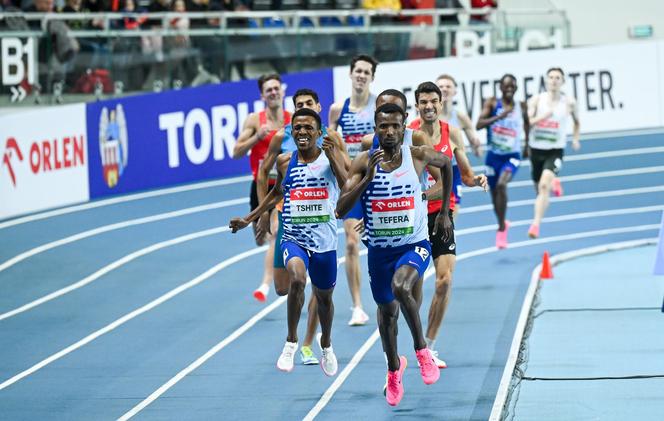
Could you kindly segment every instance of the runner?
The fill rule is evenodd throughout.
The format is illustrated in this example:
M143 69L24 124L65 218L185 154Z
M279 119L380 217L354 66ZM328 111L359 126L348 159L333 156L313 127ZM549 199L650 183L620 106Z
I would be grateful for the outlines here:
M336 280L337 260L336 256L337 242L335 209L340 187L344 185L347 175L342 154L328 136L320 148L316 143L322 134L320 117L314 110L303 108L293 114L293 135L296 140L297 151L280 155L277 162L278 174L275 186L256 209L244 218L233 218L229 224L233 232L243 229L280 200L284 198L283 219L283 237L280 245L290 280L288 295L288 333L284 347L277 363L278 370L289 372L294 368L294 357L298 344L297 328L304 300L304 293L308 271L312 281L312 288L317 300L322 335L320 341L322 356L320 364L325 374L331 376L336 374L338 365L331 343L331 329L334 310L332 296Z
M439 368L446 368L448 364L443 360L438 358L438 353L435 349L436 339L448 305L451 289L452 277L456 261L456 249L453 213L455 196L451 195L449 199L449 208L443 208L443 200L428 200L428 231L436 275L435 290L429 311L425 341L433 356L434 360ZM481 186L486 190L487 180L485 175L475 175L465 153L461 132L440 119L440 115L442 108L443 96L437 85L431 82L424 82L419 85L415 92L416 106L420 117L412 122L409 127L413 129L420 130L429 135L434 142L434 149L444 154L449 158L455 157L459 164L462 181L469 186ZM440 234L435 232L435 223L437 215L445 211L449 213L452 229L448 237L443 238ZM422 298L421 284L414 291L419 302ZM429 176L428 180L429 186L434 186L434 179Z
M250 206L252 211L258 206L257 177L259 166L267 151L271 140L278 130L290 122L291 114L283 109L283 90L280 76L276 74L262 75L258 80L258 85L262 100L266 103L266 110L252 113L246 119L233 151L233 159L239 159L251 151L249 159L253 177L250 194ZM264 273L261 285L254 293L254 297L262 302L266 301L269 285L273 278L273 265L275 246L274 236L256 235L256 245L261 246L268 240L269 244L264 261ZM276 226L276 214L270 211L271 223ZM251 225L256 233L256 222Z
M557 195L562 195L562 189L560 181L556 178L562 167L564 149L567 141L566 136L568 120L568 116L571 116L574 124L573 129L572 145L575 152L580 149L579 137L580 127L576 99L563 93L561 89L564 83L564 74L561 68L554 67L547 70L547 91L530 98L528 102L528 112L531 131L529 144L532 176L537 194L534 207L534 219L528 231L529 238L538 238L540 225L549 204L549 193L553 188Z
M262 203L268 192L268 179L273 179L276 175L275 163L279 154L297 150L292 134L292 125L288 124L277 132L272 138L266 155L259 168L257 179L257 190L259 203ZM311 348L318 322L316 297L312 294L308 307L308 314L306 334L300 350L301 363L305 365L314 365L319 363ZM274 272L275 292L280 296L288 294L290 282L281 253L274 253ZM316 92L310 89L299 89L292 97L295 109L308 108L320 113L321 109L319 98ZM336 147L343 152L345 167L349 169L350 161L346 153L344 143L340 136L337 132L329 132L329 137L336 142ZM275 243L280 244L283 233L282 212L282 202L276 205L278 220L278 226ZM269 229L269 215L266 211L259 220L259 225L263 225L263 229ZM317 144L320 148L323 143L323 137L319 137ZM266 284L265 294L266 296L270 284ZM328 133L325 127L323 127L323 136ZM262 284L260 288L265 288Z
M517 173L521 160L522 141L525 137L525 148L524 155L527 156L528 140L528 124L527 108L525 102L514 101L514 95L517 89L516 78L510 74L506 74L501 78L500 87L502 94L501 100L491 96L485 103L477 124L477 130L487 128L487 142L488 152L485 161L488 173L488 180L491 192L493 206L498 222L498 230L496 236L496 247L502 249L508 247L507 231L509 227L509 222L505 220L508 200L507 191L507 185Z
M375 96L370 93L370 86L374 78L378 63L373 57L366 55L358 55L351 60L350 69L350 76L352 87L351 96L343 101L332 104L329 113L329 127L331 131L341 129L349 157L353 160L362 149L362 138L365 134L374 132ZM359 235L354 229L363 216L359 204L344 217L344 228L346 236L346 274L353 302L352 316L348 324L352 326L358 326L366 324L369 318L362 306L360 290L359 239Z
M420 177L427 164L439 167L444 175L444 205L447 210L451 190L451 163L449 159L429 146L408 146L403 143L405 128L405 111L396 104L383 104L375 112L376 129L379 139L380 149L363 152L353 161L347 183L343 187L337 207L337 213L344 216L360 199L365 215L368 238L368 257L372 294L378 306L377 319L383 347L388 365L388 383L386 398L389 405L398 405L404 394L402 376L407 364L406 358L397 353L397 319L401 308L413 337L415 352L420 365L420 372L425 383L432 384L438 380L440 373L425 342L418 310L420 306L413 295L413 287L421 281L430 260L431 247L427 240L426 209L422 195ZM450 235L451 223L447 212L441 212L436 221L445 238Z
M441 115L441 119L453 127L463 131L474 153L477 157L481 157L481 144L470 118L466 113L454 107L454 101L457 91L457 83L451 75L443 74L436 79L436 84L440 89L443 96L443 101ZM459 213L462 195L462 184L461 175L455 158L453 159L454 193L455 197L454 210L454 217L457 218Z

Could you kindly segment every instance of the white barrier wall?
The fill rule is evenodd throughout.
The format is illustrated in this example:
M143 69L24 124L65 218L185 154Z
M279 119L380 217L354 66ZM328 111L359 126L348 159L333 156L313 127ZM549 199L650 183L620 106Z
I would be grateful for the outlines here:
M376 94L385 89L395 88L407 93L410 117L415 117L413 93L419 83L426 81L434 81L437 76L444 73L451 74L458 82L458 91L455 100L459 108L467 111L475 123L481 110L481 105L485 99L495 95L500 96L498 88L499 79L507 72L516 76L518 83L517 97L522 100L544 89L544 78L546 70L551 67L562 67L566 74L565 92L576 97L579 105L582 132L585 133L664 126L664 86L662 60L664 53L664 42L645 41L618 45L571 49L531 51L527 53L507 53L465 58L447 58L385 63L378 66L372 90ZM334 68L335 101L350 96L349 66Z
M2 135L0 141L0 220L12 216L89 200L85 104L76 104L7 115L2 118Z

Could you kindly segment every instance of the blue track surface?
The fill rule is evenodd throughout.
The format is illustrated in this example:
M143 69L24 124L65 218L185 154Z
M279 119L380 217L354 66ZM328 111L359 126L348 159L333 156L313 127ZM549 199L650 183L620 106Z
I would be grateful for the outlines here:
M227 226L229 218L247 213L248 202L122 227L109 225L207 204L248 197L249 182L243 182L163 195L88 209L0 229L0 285L0 413L4 419L118 419L276 300L273 291L267 304L258 304L250 294L262 278L263 250L256 250L250 228L234 236L222 229L212 233L202 231ZM584 141L580 153L569 153L562 172L565 195L552 201L538 241L528 241L526 231L532 217L534 193L529 166L522 167L509 190L510 248L499 252L493 248L496 227L488 193L466 191L457 227L459 256L449 308L439 336L438 347L449 366L434 386L425 386L419 376L408 330L401 317L399 348L410 360L404 379L406 395L396 410L387 405L381 391L385 376L385 365L379 341L375 341L315 418L322 420L359 419L488 419L500 380L531 271L546 250L553 254L610 242L655 237L664 205L664 153L661 134L648 134ZM135 419L303 419L333 383L317 366L297 366L291 374L280 373L274 366L287 334L285 304L256 318L254 324L225 342L220 350L139 411ZM366 271L366 257L362 257L362 295L371 320L366 327L347 327L351 303L344 270L340 268L334 299L336 308L333 341L342 372L375 330L375 306L371 299ZM8 317L8 312L82 280L89 284ZM593 177L566 181L566 177L652 167L649 173ZM39 251L37 247L103 226L104 230ZM432 278L426 280L422 316L425 321L432 292ZM583 158L586 154L614 151L617 156ZM182 238L170 245L162 242L195 233L197 238ZM304 313L299 332L304 335ZM344 250L342 234L339 249Z

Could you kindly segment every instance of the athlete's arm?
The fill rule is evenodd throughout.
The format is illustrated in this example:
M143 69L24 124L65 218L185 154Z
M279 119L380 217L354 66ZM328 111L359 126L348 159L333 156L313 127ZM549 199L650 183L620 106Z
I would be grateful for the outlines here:
M511 112L511 108L507 109L507 108L500 114L493 116L491 116L492 111L496 105L496 97L492 97L485 101L481 114L478 119L476 126L478 130L484 129L497 121L504 118Z
M328 134L324 138L322 148L330 163L331 168L334 174L340 188L344 187L347 177L347 173L346 164L344 160L342 152L337 149L338 145Z
M330 107L328 118L328 129L332 131L336 131L338 127L338 121L340 117L341 111L343 107L343 103L333 103Z
M374 134L368 134L364 135L361 142L362 142L362 151L365 151L370 150L373 145L373 142Z
M268 185L269 173L276 161L281 151L281 145L286 131L282 128L275 134L271 140L266 154L258 170L256 183L257 185L257 196L260 204L263 201L268 192Z
M442 199L442 195L443 187L440 169L434 166L427 166L427 170L436 182L428 189L424 193L426 197L426 200L438 200ZM420 130L414 130L412 135L413 145L416 146L424 146L424 145L433 147L433 141L429 135L425 132Z
M231 219L229 226L234 233L244 228L254 221L258 219L262 214L266 212L282 199L283 195L282 185L283 175L290 159L290 153L278 155L278 168L277 183L273 189L271 189L259 206L247 215L241 218L236 217ZM260 228L260 223L257 227L256 236L258 238L264 234Z
M527 106L524 100L521 104L522 113L523 117L524 137L525 143L522 156L524 158L529 158L529 141L530 125L528 116L527 111Z
M466 136L470 144L474 154L478 157L480 157L482 153L481 148L481 142L478 137L474 127L470 118L465 112L458 111L457 116L461 126L461 128Z
M486 176L482 174L476 176L473 171L470 163L466 154L460 131L455 128L450 128L450 140L453 145L453 150L461 176L463 183L467 186L482 186L486 191L487 181Z
M416 167L422 170L425 165L438 167L442 175L443 191L442 206L437 216L433 234L441 232L443 240L446 241L452 236L452 226L448 211L450 198L453 186L452 164L450 159L445 155L434 150L432 146L415 146L411 147L411 151Z
M376 171L376 165L383 159L384 151L381 149L375 151L370 158L368 152L361 152L352 162L348 177L341 191L337 204L336 211L337 217L343 217L350 211L370 182L372 181Z
M539 99L539 95L534 95L536 96L531 97L528 103L529 126L534 126L541 121L547 119L553 115L553 111L551 110L544 114L538 117L537 114L538 111L537 106Z
M575 98L570 98L569 106L570 110L570 114L573 120L573 141L572 146L575 151L580 149L580 144L579 140L580 132L580 121L578 115L578 106Z
M260 140L259 133L259 120L258 113L252 113L247 117L233 150L232 156L235 160L246 155L249 150Z
M334 141L335 145L336 151L341 154L341 157L347 174L350 168L351 161L347 152L345 143L341 135L336 131L328 131L328 136Z

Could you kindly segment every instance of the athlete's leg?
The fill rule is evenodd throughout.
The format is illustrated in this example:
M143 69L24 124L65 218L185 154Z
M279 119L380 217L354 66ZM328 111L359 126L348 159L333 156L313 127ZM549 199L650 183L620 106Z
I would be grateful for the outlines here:
M360 289L360 275L359 252L359 233L354 229L358 222L358 220L353 218L344 219L344 227L346 238L346 259L345 264L348 283L353 303L353 307L357 307L362 308Z
M264 259L264 274L260 285L254 292L254 296L257 300L262 302L266 301L268 293L269 293L270 285L275 275L274 265L275 253L279 253L278 248L278 244L276 244L276 235L269 235L265 238L268 242L268 247ZM278 227L278 219L277 212L273 210L270 215L271 232L275 233ZM255 222L254 224L254 230L255 228Z
M420 275L414 267L407 265L402 265L397 270L393 278L392 285L393 292L409 327L413 339L415 351L426 348L419 312L419 307L417 301L413 295L413 287L418 282L422 282Z
M551 188L551 184L555 176L554 172L548 169L544 169L537 185L538 192L534 206L534 214L533 225L540 225L549 204L549 196Z
M386 356L389 371L395 371L399 369L400 365L399 357L397 349L397 324L399 312L399 304L395 299L387 303L378 303L377 316L378 324L383 350Z
M319 321L319 308L317 296L316 294L312 294L308 306L308 314L306 330L305 337L303 341L303 346L311 346L314 339Z
M496 216L498 221L499 231L505 231L505 222L508 198L507 193L507 184L511 181L513 174L511 170L507 170L501 172L495 187L491 189L492 200Z
M454 254L445 254L435 258L434 263L436 274L435 291L432 300L428 316L428 322L426 334L426 339L431 342L432 346L437 337L441 325L448 305L452 280L452 275L455 267L456 257Z
M298 246L293 243L282 243L282 249L286 249L288 255L285 256L286 267L290 278L290 286L287 301L287 314L288 332L287 341L293 343L298 343L297 328L301 314L301 312L304 302L306 279L308 260L308 256L306 252Z

